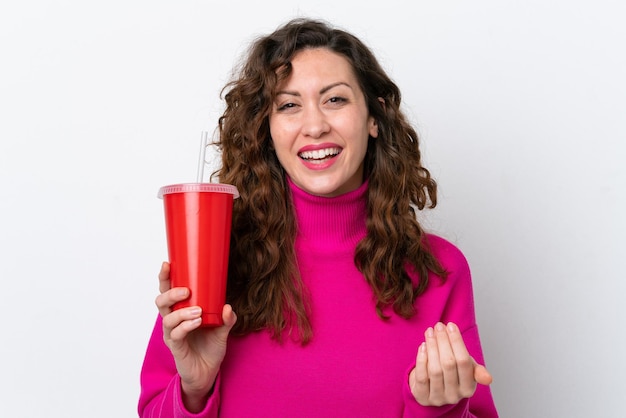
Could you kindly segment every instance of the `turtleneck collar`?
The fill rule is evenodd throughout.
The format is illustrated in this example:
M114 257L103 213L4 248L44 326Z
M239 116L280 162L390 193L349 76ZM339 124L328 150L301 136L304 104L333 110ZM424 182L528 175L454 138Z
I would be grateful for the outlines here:
M331 250L348 249L354 250L355 245L366 235L367 197L368 182L367 180L358 188L350 192L334 197L325 197L313 195L301 189L293 183L291 179L287 178L291 193L295 210L298 229L296 240L299 246L306 247L310 249L317 248L327 251Z

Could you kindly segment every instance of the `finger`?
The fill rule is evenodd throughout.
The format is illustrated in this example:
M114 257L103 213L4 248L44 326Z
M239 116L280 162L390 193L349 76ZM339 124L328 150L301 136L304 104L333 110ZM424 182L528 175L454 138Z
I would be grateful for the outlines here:
M474 378L477 383L484 385L490 385L493 381L493 377L485 367L476 363L473 364L475 364L474 369Z
M474 378L474 362L467 349L459 329L454 323L448 323L446 329L450 343L451 348L455 359L455 367L458 378L458 395L464 398L471 397L475 391L476 386L476 382Z
M410 376L410 384L413 395L418 402L423 405L427 405L429 399L430 389L430 383L428 375L427 365L428 361L425 342L422 342L418 348L416 360L416 365Z
M457 360L449 337L447 327L442 323L440 322L435 325L435 332L439 353L439 360L443 373L445 399L447 403L453 402L455 403L458 401L461 387L459 373L457 366ZM462 338L461 340L461 345L463 346Z
M196 306L192 306L194 307L182 308L177 310L163 317L163 324L164 330L170 332L177 327L184 321L189 321L201 318L202 311L200 307Z
M444 378L443 371L440 364L438 343L436 338L434 329L430 326L425 333L425 341L427 361L427 370L429 382L429 399L432 401L442 401L444 394Z
M158 276L159 278L159 287L160 293L163 293L170 289L171 285L169 277L170 271L170 264L166 262L162 262L161 269Z
M222 314L222 318L225 326L230 330L235 324L237 320L237 317L230 304L225 304L223 308Z
M231 305L227 304L223 306L222 315L223 325L216 329L216 335L221 342L225 344L227 340L228 335L235 324L237 320L237 317L233 310Z
M188 288L174 288L160 294L156 297L155 302L160 314L164 317L172 312L172 306L176 303L184 300L188 298L190 293Z
M164 337L169 333L169 341L173 344L171 348L176 349L177 345L182 344L189 333L201 326L202 318L201 319L202 309L196 306L195 307L185 308L175 311L163 319L164 331Z

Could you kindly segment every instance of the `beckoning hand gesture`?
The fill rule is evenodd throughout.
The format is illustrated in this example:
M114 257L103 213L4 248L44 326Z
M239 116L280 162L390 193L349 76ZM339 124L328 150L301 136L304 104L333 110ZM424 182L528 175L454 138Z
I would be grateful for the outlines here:
M477 384L489 385L492 381L492 377L485 367L476 363L468 352L458 327L452 323L447 324L437 323L434 328L428 328L425 333L425 342L421 344L418 350L415 367L410 374L409 383L412 393L419 404L426 406L439 406L458 403L461 399L470 397L474 394Z
M189 412L199 412L203 408L215 382L219 369L226 352L226 346L228 334L236 322L236 316L230 305L225 305L222 312L223 326L215 328L200 328L202 310L198 307L188 307L172 311L172 305L189 297L189 288L171 288L169 276L170 270L169 263L164 262L159 273L160 293L155 302L163 319L163 337L175 360L177 370L180 377L184 403Z

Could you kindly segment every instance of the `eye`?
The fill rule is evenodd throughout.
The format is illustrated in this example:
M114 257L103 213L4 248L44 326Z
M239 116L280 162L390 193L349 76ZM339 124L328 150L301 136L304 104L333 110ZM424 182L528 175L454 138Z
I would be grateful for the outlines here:
M334 96L329 99L328 102L334 104L341 104L347 102L347 99L343 97L338 96Z
M279 105L278 104L276 110L279 112L284 111L288 111L286 110L292 109L296 107L296 104L291 102L287 102Z

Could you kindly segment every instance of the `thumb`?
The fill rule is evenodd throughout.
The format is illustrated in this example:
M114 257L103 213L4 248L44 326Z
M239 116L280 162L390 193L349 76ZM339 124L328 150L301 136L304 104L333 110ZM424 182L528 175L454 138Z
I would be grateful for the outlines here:
M215 328L215 335L222 344L226 344L229 334L231 330L237 321L237 317L233 310L231 305L227 304L223 306L222 315L223 324L217 328Z
M477 383L484 385L489 385L492 383L493 379L492 375L489 372L484 366L479 364L475 363L474 370L474 378Z
M235 324L237 320L237 317L230 304L225 304L222 313L222 317L224 324L224 328L226 329L226 333L230 332L230 331Z

